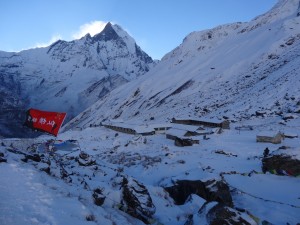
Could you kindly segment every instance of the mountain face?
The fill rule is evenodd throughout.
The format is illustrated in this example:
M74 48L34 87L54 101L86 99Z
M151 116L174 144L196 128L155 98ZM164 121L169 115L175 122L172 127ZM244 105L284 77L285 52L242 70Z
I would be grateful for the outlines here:
M155 63L135 42L120 26L108 23L102 32L92 37L88 34L81 39L68 42L60 40L45 48L32 49L16 53L0 52L0 73L1 109L0 109L3 120L7 121L11 118L17 118L22 117L26 109L30 107L53 111L64 111L68 113L68 119L72 118L115 88L142 75L153 67ZM1 128L0 133L6 137L9 132L11 137L16 134L15 131L10 131L11 127L16 127L20 122L19 120L16 124L6 125Z
M20 135L20 131L23 120L22 114L24 114L25 102L23 102L21 95L21 84L15 79L15 75L10 73L4 74L0 73L0 103L1 107L0 112L0 130L2 131L0 135L7 136L16 135ZM15 123L17 125L11 129L7 129L11 123Z
M300 104L300 81L299 77L300 69L300 29L299 0L280 0L270 11L246 23L238 23L222 25L212 29L191 33L184 39L182 44L164 56L157 66L151 70L144 76L111 92L75 119L69 123L66 129L78 126L98 125L102 121L114 119L119 119L130 122L155 120L159 122L168 122L174 117L200 117L229 118L233 120L248 120L255 117L258 111L263 111L265 116L281 115L287 113L296 112Z

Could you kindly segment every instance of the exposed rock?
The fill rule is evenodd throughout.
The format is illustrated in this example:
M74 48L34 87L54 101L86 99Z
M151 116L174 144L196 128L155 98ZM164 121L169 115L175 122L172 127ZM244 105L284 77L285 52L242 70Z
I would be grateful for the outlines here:
M48 163L42 162L44 163L39 163L36 167L41 171L46 172L49 176L51 173L51 171L50 166L51 162L46 162ZM42 157L43 159L43 156Z
M274 173L280 175L287 175L296 176L300 175L300 161L296 159L294 159L290 156L281 154L282 155L274 155L262 159L262 169L264 173L268 171L269 172Z
M90 214L86 216L86 220L89 221L95 221L96 219L94 215Z
M93 160L91 156L88 154L82 151L76 159L76 160L79 164L81 166L90 166L95 164L96 163L95 160Z
M60 171L61 179L65 180L67 183L71 183L72 182L72 178L71 178L69 173L68 173L64 167L64 165L63 167L60 163Z
M228 156L232 156L237 157L237 155L232 153L228 153L223 150L216 150L215 153L218 154L222 154Z
M176 205L181 205L185 203L187 199L191 194L195 194L203 198L208 202L212 201L216 201L232 207L233 205L232 199L229 188L226 183L222 182L223 181L209 180L204 182L199 180L198 181L182 180L177 181L175 186L167 187L165 189L170 195L174 200Z
M4 158L4 153L0 152L0 163L5 162L7 162L7 159Z
M50 167L43 167L45 168L40 168L40 170L46 172L49 176L51 174L50 169Z
M93 196L94 202L94 203L98 206L104 205L103 204L105 200L105 196L103 194L103 190L99 188L98 188L94 190L93 193L92 198Z
M193 215L189 215L187 218L187 221L183 224L186 225L194 225L194 221L193 218L194 216Z
M257 222L253 219L247 213L243 213L238 211L234 209L219 203L215 205L209 209L206 215L207 222L211 225L250 225L257 224ZM207 205L204 206L204 207L200 209L199 213L205 213Z
M275 225L265 220L263 220L262 223L262 225ZM298 225L298 224L297 223L297 225Z
M233 205L232 196L231 198L230 190L227 184L222 181L210 180L209 180L205 182L205 186L207 190L207 193L209 197L209 198L205 200L210 201L216 201L220 203L222 203L228 206L232 207Z
M5 162L7 162L7 159L0 157L0 163Z
M21 160L24 162L28 162L28 160L31 160L36 162L40 162L41 160L41 158L39 154L30 155L26 154L25 156L26 157Z
M81 153L80 151L79 157L84 160L88 160L89 158L89 154L86 153L82 151Z
M255 112L256 116L263 116L267 113L264 111L257 111Z
M68 167L69 161L66 161L65 158L63 158L57 155L55 155L48 159L49 161L45 160L45 163L38 166L40 170L45 171L47 174L49 171L49 175L62 179L66 182L68 183L72 183L72 179L71 176L73 173L71 169L70 171Z
M287 120L295 119L298 117L295 115L291 114L287 114L283 116L282 119L286 121Z
M122 184L123 189L122 192L122 203L121 210L122 210L134 217L141 220L142 221L147 224L149 224L156 210L156 209L153 203L150 195L146 187L142 184L141 184L137 181L131 178L126 179L124 176Z

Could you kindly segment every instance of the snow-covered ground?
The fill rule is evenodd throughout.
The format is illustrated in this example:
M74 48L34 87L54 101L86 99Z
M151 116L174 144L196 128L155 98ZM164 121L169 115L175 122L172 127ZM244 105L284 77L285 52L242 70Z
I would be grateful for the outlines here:
M1 194L0 217L0 223L9 225L22 224L88 224L84 217L89 214L89 209L84 206L78 199L78 196L72 196L64 183L46 176L37 170L24 166L12 161L1 165L1 181L0 190Z
M80 166L69 159L69 163L65 157L62 163L71 167L64 167L72 170L72 183L39 170L40 166L37 162L26 163L20 160L22 155L12 153L7 150L13 146L17 149L29 152L25 149L35 143L43 143L52 137L46 135L34 140L22 139L2 139L0 150L7 159L7 163L0 163L0 224L132 224L144 224L135 219L118 209L121 200L119 187L120 175L125 175L134 178L146 186L156 208L156 212L153 217L156 222L153 224L178 225L184 224L189 214L196 214L205 201L198 196L193 196L193 201L182 205L175 205L173 200L162 187L170 186L177 180L207 180L213 178L220 180L222 175L224 179L230 187L235 207L247 210L261 222L265 219L273 224L296 224L300 222L300 177L279 176L268 173L262 174L261 161L264 149L268 147L271 152L275 151L281 146L289 146L286 152L291 151L296 157L300 157L299 138L286 139L280 144L256 143L256 133L267 128L279 129L278 125L263 127L255 127L261 121L257 120L247 122L255 129L251 130L239 130L233 129L246 124L232 124L231 129L219 134L208 135L209 140L200 140L200 144L187 147L176 147L173 140L166 139L164 134L149 136L140 136L121 133L102 127L87 128L81 131L69 131L58 135L58 140L77 140L81 150L91 155L97 161L98 170ZM97 206L93 203L91 190L97 187L101 188L106 198L103 206ZM56 157L66 154L70 157L79 155L80 150L72 149L64 149L55 153ZM288 128L296 134L300 135L300 127L292 124L299 124L300 120L296 119ZM86 221L90 214L94 216L93 221ZM51 170L56 171L53 164Z

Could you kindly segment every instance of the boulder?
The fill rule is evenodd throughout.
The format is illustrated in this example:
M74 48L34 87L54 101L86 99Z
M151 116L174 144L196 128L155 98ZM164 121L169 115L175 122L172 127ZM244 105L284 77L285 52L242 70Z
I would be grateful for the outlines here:
M80 166L90 166L95 164L96 162L88 153L81 151L78 157L76 157L76 160Z
M262 116L263 117L266 113L266 111L257 111L255 112L256 116Z
M50 163L51 162L46 163L42 162L40 163L36 166L40 171L44 171L45 172L49 175L51 174Z
M216 201L224 204L231 207L233 206L233 202L229 187L228 186L225 182L221 181L219 181L212 179L214 180L209 180L205 182L204 183L207 191L208 199L205 200L210 201Z
M4 157L0 157L0 163L5 162L7 162L7 159L3 158Z
M0 152L0 163L5 162L7 162L7 159L4 158L4 153Z
M194 181L188 180L180 180L176 182L175 186L165 187L165 189L174 200L176 205L183 205L191 194L195 194L199 196L209 202L216 201L232 207L233 205L232 199L228 185L222 181L217 181L213 179L204 182L199 180Z
M258 224L248 213L244 212L237 211L237 210L220 203L212 205L207 204L202 207L199 211L200 216L203 212L206 216L206 219L209 225L249 225Z
M103 194L103 190L99 188L97 188L93 191L93 195L92 195L94 202L94 204L98 206L102 206L105 200L105 196Z
M41 158L39 154L35 154L31 155L26 154L25 156L26 157L21 160L24 162L28 162L28 160L31 160L35 162L41 162Z
M150 195L146 187L142 184L132 178L128 178L128 179L124 177L122 183L122 198L121 207L120 209L132 216L142 221L147 224L149 224L156 210L156 209L153 203Z
M94 215L92 214L88 214L90 215L86 215L86 220L89 221L95 221L96 219Z
M280 155L272 155L268 157L263 158L262 161L262 170L265 174L265 172L270 172L275 174L282 175L299 176L300 174L300 161L297 159L292 158L292 156L283 154L278 154Z

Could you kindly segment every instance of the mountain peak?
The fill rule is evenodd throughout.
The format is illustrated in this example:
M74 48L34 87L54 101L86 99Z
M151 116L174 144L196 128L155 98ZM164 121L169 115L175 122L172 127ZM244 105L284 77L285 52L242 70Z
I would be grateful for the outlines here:
M104 29L108 28L112 28L113 24L112 26L111 22L108 22L105 27Z
M120 38L116 31L114 30L113 25L109 22L108 22L103 30L98 34L93 37L94 42L101 41L118 40Z

